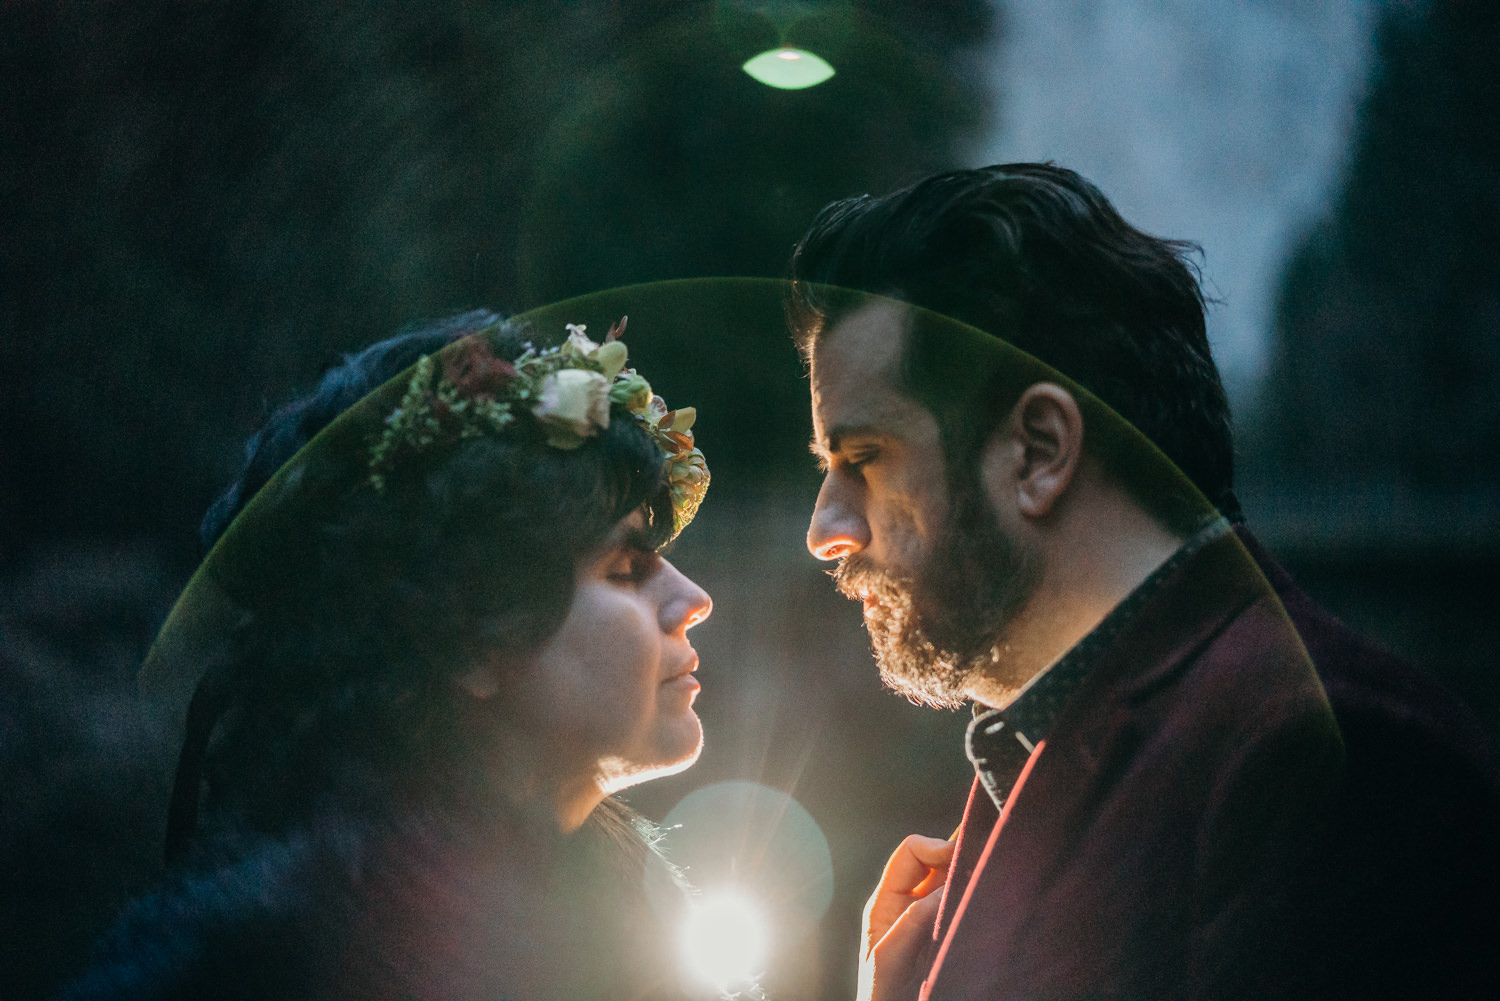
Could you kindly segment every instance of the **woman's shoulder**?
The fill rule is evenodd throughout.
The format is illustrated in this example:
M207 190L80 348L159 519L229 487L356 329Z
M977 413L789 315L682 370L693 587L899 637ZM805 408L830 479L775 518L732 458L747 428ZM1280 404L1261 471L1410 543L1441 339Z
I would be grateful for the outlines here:
M469 828L417 822L364 825L323 823L293 836L220 840L168 876L157 890L131 904L97 945L93 964L59 996L63 1001L229 999L418 997L641 998L684 1000L674 940L689 898L682 876L655 851L653 832L623 812L547 853L513 830L477 840Z
M326 977L336 950L339 923L328 903L346 898L351 862L337 847L303 835L287 839L237 839L233 855L221 844L170 872L156 890L130 903L96 945L91 966L60 993L63 1001L89 1001L93 999L264 998L308 995L306 987Z

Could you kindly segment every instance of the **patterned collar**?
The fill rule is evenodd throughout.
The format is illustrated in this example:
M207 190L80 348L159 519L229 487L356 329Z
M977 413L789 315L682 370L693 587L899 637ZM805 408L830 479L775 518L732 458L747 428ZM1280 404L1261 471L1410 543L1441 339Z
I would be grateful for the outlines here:
M1003 709L992 709L976 704L966 737L966 752L997 809L1002 809L1015 781L1036 744L1045 739L1071 696L1086 680L1119 633L1181 565L1200 550L1232 529L1222 516L1198 531L1135 589L1065 655L1033 677L1012 704Z

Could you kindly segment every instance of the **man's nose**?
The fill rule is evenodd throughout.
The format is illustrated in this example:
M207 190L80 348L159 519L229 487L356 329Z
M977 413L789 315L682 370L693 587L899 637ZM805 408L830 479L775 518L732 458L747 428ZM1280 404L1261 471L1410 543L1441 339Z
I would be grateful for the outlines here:
M807 546L812 555L822 560L837 560L861 551L870 544L870 531L853 488L838 481L835 474L829 473L821 486L807 534Z

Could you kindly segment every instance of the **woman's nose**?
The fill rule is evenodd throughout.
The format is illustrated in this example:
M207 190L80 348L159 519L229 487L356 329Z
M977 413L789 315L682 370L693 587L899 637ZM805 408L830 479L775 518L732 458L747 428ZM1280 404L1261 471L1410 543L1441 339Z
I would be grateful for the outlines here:
M858 553L870 544L870 530L851 488L837 482L835 472L826 476L820 489L807 534L807 546L812 555L822 560L836 560Z
M668 590L666 598L660 605L659 614L661 628L668 633L689 629L707 619L711 613L713 605L712 600L706 591L668 562L662 571L667 577Z

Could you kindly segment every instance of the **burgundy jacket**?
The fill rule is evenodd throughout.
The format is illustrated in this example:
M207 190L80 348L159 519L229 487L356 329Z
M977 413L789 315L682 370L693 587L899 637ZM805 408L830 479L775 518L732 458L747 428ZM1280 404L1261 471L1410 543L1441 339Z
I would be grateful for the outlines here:
M1264 576L1236 537L1227 534L1191 556L1130 616L1027 764L1002 818L978 783L971 793L934 934L924 1000L1006 999L1294 997L1311 993L1300 951L1306 938L1298 895L1341 773L1343 750L1332 712L1303 645Z
M1237 533L1275 589L1314 663L1334 711L1346 749L1346 770L1326 837L1310 867L1304 913L1310 928L1306 950L1308 963L1320 970L1324 981L1319 997L1362 1001L1423 998L1500 998L1500 833L1500 775L1488 737L1472 714L1433 678L1364 639L1310 599L1242 526Z

